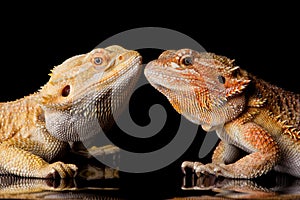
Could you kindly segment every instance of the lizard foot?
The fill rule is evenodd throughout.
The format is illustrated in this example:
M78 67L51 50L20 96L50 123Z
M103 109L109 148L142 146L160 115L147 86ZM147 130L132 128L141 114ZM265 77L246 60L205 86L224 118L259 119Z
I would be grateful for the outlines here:
M197 175L202 174L211 174L216 176L216 177L220 176L224 176L224 174L226 171L225 169L221 167L222 166L217 164L211 163L203 165L202 163L196 163L195 167L194 168L195 172Z
M184 161L181 166L182 170L184 174L186 173L185 168L189 168L193 169L193 171L198 175L196 176L200 176L200 174L210 174L214 175L218 177L219 176L223 176L226 174L227 174L225 169L220 165L212 163L206 164L205 165L200 162L198 162Z
M62 178L72 178L76 176L78 168L73 164L66 164L62 162L54 162L56 163L48 164L41 169L41 174L43 174L43 178L49 178L53 179Z
M198 165L203 165L203 164L199 162L185 161L184 161L181 166L182 171L185 175L186 173L186 168L189 168L193 170L194 171L195 171L195 167Z

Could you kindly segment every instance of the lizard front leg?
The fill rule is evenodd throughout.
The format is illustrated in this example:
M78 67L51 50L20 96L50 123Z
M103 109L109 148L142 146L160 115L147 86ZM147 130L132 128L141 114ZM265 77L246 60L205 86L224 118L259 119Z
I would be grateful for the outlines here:
M55 162L50 164L37 155L42 154L43 156L44 152L43 145L41 145L37 142L27 139L11 139L0 144L0 161L1 159L0 167L1 171L12 174L25 177L48 178L62 178L73 177L76 175L77 167L72 164L66 164L62 162Z
M215 150L212 157L212 163L219 164L229 164L235 162L239 157L240 153L240 149L237 148L237 147L226 142L221 140Z
M238 144L241 144L242 148L251 153L233 163L229 164L215 162L208 164L204 165L200 163L194 163L192 167L193 167L196 173L208 173L230 178L254 178L266 173L270 171L275 166L279 159L279 148L275 140L271 136L271 135L258 125L254 123L250 122L248 123L239 125L235 124L227 130L229 135L236 140ZM223 154L218 153L214 155L214 159L219 161ZM221 147L215 151L217 152L220 151Z
M224 141L220 140L220 141L213 154L212 159L212 163L217 164L229 164L235 162L239 157L240 153L240 149L239 149L233 145L230 144ZM185 168L187 167L191 168L195 170L197 169L197 165L198 166L204 165L200 162L184 161L181 166L184 173L185 173Z

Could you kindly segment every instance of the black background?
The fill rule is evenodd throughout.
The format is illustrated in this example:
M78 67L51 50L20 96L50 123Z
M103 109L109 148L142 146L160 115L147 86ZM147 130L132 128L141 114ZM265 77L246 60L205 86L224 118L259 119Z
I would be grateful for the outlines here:
M124 5L117 3L113 5L85 3L76 4L76 8L71 5L27 5L18 4L0 7L8 13L2 12L0 20L1 24L1 54L0 71L1 102L14 100L34 92L48 81L50 69L72 56L88 52L105 39L118 33L129 29L148 26L169 28L185 34L193 38L208 51L223 55L236 60L236 64L261 78L286 89L299 93L299 54L299 13L296 9L296 5L284 4L277 4L267 5L248 3L241 5L221 5L215 4L205 5L200 2L200 6L189 2L173 3L174 7L163 7L159 4L147 2L140 2L140 4ZM185 154L170 166L158 171L146 174L123 174L123 182L122 186L127 194L134 194L137 190L144 191L146 195L153 196L160 194L167 197L180 194L180 187L182 175L180 169L181 161L188 159L196 159L205 132L199 129L199 135ZM168 111L168 117L175 122L179 117L177 113L172 110L165 98L149 86L145 88L145 94L130 104L137 107L133 110L142 112L144 103L161 102ZM145 151L149 149L162 146L170 138L165 130L166 136L160 136L159 139L137 144L129 140L124 142L137 151ZM157 57L160 51L150 49L141 51L145 63ZM124 12L119 12L115 8L121 8ZM131 9L124 8L130 6Z

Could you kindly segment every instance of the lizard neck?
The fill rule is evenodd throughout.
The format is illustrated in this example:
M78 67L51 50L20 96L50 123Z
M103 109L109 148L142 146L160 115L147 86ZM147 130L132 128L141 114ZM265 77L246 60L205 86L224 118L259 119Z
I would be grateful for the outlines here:
M245 107L245 96L241 95L237 97L229 99L223 103L217 106L213 106L209 108L205 108L198 104L199 100L192 97L196 95L189 95L193 96L189 98L182 98L181 101L180 106L174 106L174 101L170 101L175 109L193 123L201 125L204 127L210 127L206 129L210 129L219 126L228 122L239 116L243 111Z
M3 141L7 139L15 137L19 137L26 138L31 137L32 131L29 130L35 128L34 123L37 116L36 114L41 111L39 105L35 101L37 94L33 94L20 99L15 101L0 103L0 141Z
M278 116L280 115L281 121L285 121L289 124L293 124L294 126L299 128L300 124L300 95L283 89L273 85L265 81L252 76L251 78L253 83L252 89L249 93L249 99L261 99L265 101L263 107L270 111L273 115Z

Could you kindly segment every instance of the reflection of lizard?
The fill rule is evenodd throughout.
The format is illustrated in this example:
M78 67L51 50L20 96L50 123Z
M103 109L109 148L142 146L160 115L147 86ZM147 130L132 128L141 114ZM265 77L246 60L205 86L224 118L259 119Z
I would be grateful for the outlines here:
M192 122L202 125L203 129L209 131L215 129L221 140L212 157L212 163L204 165L198 162L186 162L182 164L183 169L187 167L193 168L197 173L204 172L231 178L254 178L266 173L273 169L296 176L300 178L300 95L289 92L261 80L234 65L231 59L210 53L201 53L188 49L183 49L176 51L165 51L158 59L151 62L145 68L145 76L155 88L167 97L174 108ZM249 154L243 157L239 156L240 149Z
M113 114L118 110L128 95L137 79L140 69L141 57L138 52L125 49L119 46L114 45L106 48L95 49L88 53L72 57L53 69L49 82L42 87L38 92L15 101L0 104L0 172L14 174L19 176L48 178L59 177L63 178L75 176L77 169L75 165L57 161L69 148L68 142L75 142L90 136L99 132L100 128L106 128L110 123Z

